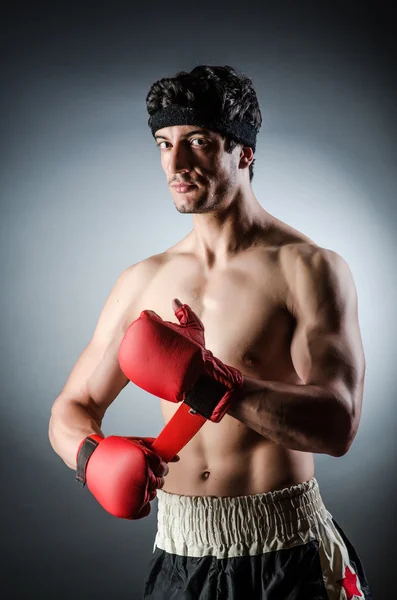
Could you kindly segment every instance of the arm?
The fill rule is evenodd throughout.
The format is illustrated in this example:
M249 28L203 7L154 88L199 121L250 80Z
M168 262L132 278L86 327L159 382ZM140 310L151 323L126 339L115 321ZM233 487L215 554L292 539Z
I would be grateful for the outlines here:
M49 436L52 447L69 467L76 470L76 479L87 487L103 508L116 517L130 519L141 519L150 513L150 503L156 495L156 490L164 485L164 478L168 472L168 465L150 448L153 438L131 437L113 435L105 437L100 429L103 418L108 407L129 381L119 367L118 350L131 316L131 308L135 297L134 290L142 288L156 267L157 257L152 257L127 269L121 274L107 299L90 342L77 361L62 391L53 404L49 426ZM173 462L180 459L175 455Z
M337 254L329 250L311 246L287 248L282 261L290 287L292 301L291 310L296 317L297 323L291 345L291 357L296 371L303 383L299 385L245 378L244 385L227 413L276 443L295 450L341 456L349 450L357 431L360 419L365 371L365 360L358 321L356 291L352 275L346 262Z
M121 371L117 358L118 346L124 334L126 313L131 302L133 267L128 268L120 275L106 301L97 323L92 339L79 357L70 374L64 387L52 406L49 428L49 439L54 450L70 468L76 469L76 453L82 439L94 433L103 437L101 426L105 411L129 381Z

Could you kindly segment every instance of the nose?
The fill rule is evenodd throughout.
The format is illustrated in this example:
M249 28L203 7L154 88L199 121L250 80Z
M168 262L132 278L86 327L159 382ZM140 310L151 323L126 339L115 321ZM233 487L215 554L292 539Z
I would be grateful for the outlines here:
M167 155L167 164L166 168L169 175L171 176L177 173L185 172L189 172L191 168L189 152L184 148L182 144L175 143L175 144L172 148L168 150Z

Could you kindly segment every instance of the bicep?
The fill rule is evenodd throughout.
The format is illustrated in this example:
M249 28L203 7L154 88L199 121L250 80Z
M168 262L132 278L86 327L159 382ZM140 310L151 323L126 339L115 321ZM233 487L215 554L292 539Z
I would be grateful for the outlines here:
M297 324L291 344L291 357L296 371L305 384L319 385L331 391L351 404L353 409L359 409L365 370L365 360L358 319L356 288L349 268L343 259L335 253L328 251L319 255L313 260L299 262L296 276L295 297Z
M71 401L81 403L101 421L106 410L121 391L127 385L128 380L121 370L118 361L118 350L126 328L126 316L131 300L131 273L129 268L120 275L108 297L99 316L92 338L80 355L73 367L62 390L54 404L53 411L62 403Z
M54 409L60 404L71 401L79 403L89 410L96 418L101 421L107 409L126 385L128 381L118 365L117 356L118 347L114 344L109 344L103 347L91 340L83 351L74 365L60 394L54 404Z
M291 345L291 358L297 373L304 384L323 386L343 397L351 397L359 388L363 381L365 366L360 337L354 326L350 327L351 331L331 332L325 328L318 327L308 328L297 326Z

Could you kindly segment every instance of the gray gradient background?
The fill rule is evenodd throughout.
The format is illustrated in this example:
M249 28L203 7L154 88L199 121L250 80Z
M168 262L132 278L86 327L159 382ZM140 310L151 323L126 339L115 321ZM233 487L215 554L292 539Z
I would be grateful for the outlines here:
M73 365L90 338L107 295L122 269L175 243L191 229L191 217L176 213L147 123L145 98L152 81L199 64L232 64L254 79L263 114L263 126L259 135L253 189L263 207L324 246L339 252L349 263L358 289L360 325L368 364L361 425L350 453L340 459L316 455L316 473L326 505L361 555L376 600L395 597L393 555L395 548L396 327L395 322L396 270L395 128L396 91L392 73L394 54L391 3L294 3L266 4L256 9L252 3L201 3L192 8L180 2L152 3L133 9L109 3L107 10L88 2L55 8L53 4L37 4L34 8L20 4L2 17L1 204L1 398L2 532L1 591L3 599L138 599L151 555L156 526L156 501L148 519L132 523L110 517L74 480L74 475L51 449L47 435L50 409ZM108 410L103 427L105 434L157 435L163 426L158 401L129 384Z

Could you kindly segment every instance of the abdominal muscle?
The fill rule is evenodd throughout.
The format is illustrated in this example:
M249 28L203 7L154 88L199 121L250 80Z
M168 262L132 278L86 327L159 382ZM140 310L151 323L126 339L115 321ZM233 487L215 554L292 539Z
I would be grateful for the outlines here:
M221 361L238 369L247 377L296 384L302 383L291 361L290 342L295 324L278 246L258 247L231 258L226 266L213 267L209 272L197 258L194 244L187 239L162 256L150 272L151 283L141 281L139 288L144 290L135 301L131 320L138 317L141 311L149 308L166 320L176 323L176 317L172 308L172 298L178 298L190 306L203 322L205 329L205 346ZM163 490L170 493L191 496L233 496L257 494L277 490L310 480L314 474L313 454L288 449L266 438L227 413L218 423L206 422L198 432L178 454L181 460L168 464L169 472L164 478ZM179 404L161 400L161 407L165 423L169 421L178 408Z
M164 491L175 494L190 496L236 496L257 494L282 489L311 479L314 474L314 460L312 454L288 449L265 438L236 419L226 414L219 423L206 422L188 444L178 454L181 461L168 464L169 471L165 478ZM161 402L162 411L166 423L179 406L162 400Z

